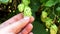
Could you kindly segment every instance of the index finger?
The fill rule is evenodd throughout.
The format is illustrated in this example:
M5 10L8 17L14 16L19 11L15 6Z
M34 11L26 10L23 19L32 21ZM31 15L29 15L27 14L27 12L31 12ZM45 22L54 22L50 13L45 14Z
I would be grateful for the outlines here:
M29 17L26 17L12 24L7 26L7 27L1 29L1 31L6 32L19 33L17 32L21 31L21 29L27 25L29 23L30 19Z
M6 21L0 25L0 28L2 28L11 24L12 23L13 23L23 18L23 14L21 13L19 14L18 14L15 16Z

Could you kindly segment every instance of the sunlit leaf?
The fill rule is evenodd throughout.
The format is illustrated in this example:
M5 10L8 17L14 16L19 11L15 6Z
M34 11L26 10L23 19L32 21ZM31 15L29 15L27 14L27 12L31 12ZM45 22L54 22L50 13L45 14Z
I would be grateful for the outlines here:
M60 6L59 8L58 6L56 10L60 12Z
M60 16L60 7L57 7L55 12L56 14L56 15Z
M56 4L57 2L58 1L54 1L50 0L46 2L45 6L50 7Z
M0 0L1 3L6 4L10 1L8 0Z
M40 0L41 3L44 3L48 1L49 0Z
M30 0L22 0L22 3L26 4L24 5L29 5L30 4Z

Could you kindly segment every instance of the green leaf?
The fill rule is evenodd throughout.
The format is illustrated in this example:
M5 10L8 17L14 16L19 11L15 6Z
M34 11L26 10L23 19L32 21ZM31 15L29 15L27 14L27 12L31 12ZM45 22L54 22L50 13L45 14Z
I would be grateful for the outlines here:
M56 0L58 1L59 4L60 2L60 0Z
M60 7L57 7L55 12L57 16L60 16Z
M40 22L37 20L35 20L33 24L33 28L34 27L32 32L35 34L49 34L49 32L46 32L45 26L43 25L41 21Z
M58 2L56 1L50 0L46 2L45 6L50 7L56 4Z
M10 1L8 0L0 0L1 3L6 4Z
M60 12L60 7L57 7L56 10Z
M41 3L45 3L49 0L40 0Z
M30 0L22 0L22 3L26 5L29 5L30 4Z

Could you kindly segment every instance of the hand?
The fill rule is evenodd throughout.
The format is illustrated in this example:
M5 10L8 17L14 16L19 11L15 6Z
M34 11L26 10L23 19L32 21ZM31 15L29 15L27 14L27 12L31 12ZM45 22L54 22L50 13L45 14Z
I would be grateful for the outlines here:
M23 14L19 14L15 16L6 21L0 25L0 34L33 34L31 31L33 27L31 23L35 20L34 19L33 17L24 17L23 19Z

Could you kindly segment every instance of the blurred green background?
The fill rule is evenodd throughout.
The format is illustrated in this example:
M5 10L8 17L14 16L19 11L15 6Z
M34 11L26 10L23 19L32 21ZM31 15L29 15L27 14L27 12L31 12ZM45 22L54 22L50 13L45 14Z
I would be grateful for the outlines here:
M35 17L35 21L33 23L33 27L34 25L33 29L33 33L36 34L48 34L50 33L46 31L45 27L42 22L41 23L40 17L35 16L35 12L38 11L38 10L40 6L40 0L33 0L35 1L31 0L31 2L30 6L32 9L33 16Z
M35 19L35 21L32 23L33 24L33 30L32 31L34 34L49 34L49 31L47 33L45 25L42 22L40 18L40 13L38 13L39 15L36 16L36 13L37 11L40 12L40 11L38 11L42 4L42 3L45 3L47 0L31 0L31 2L29 6L31 7L32 10L32 14L34 16ZM8 8L6 9L6 11L5 11L5 7L3 11L0 11L0 23L2 23L10 18L13 16L17 14L20 13L17 8L17 10L14 10L10 12L7 12L8 10L7 10ZM0 5L1 7L0 8L1 8L5 6L7 7L7 5L2 6L4 4ZM52 2L52 3L50 3L51 5L50 6L52 6L53 4L56 4ZM54 11L58 14L58 13L60 14L59 12ZM43 7L44 9L43 10L47 7ZM60 6L60 4L56 6ZM52 14L49 15L54 16ZM49 6L49 3L48 3L48 6ZM56 16L52 17L53 18ZM42 1L42 3L40 1ZM8 5L9 7L10 5ZM13 5L12 6L13 7ZM51 11L52 12L52 10ZM55 1L55 0L54 1ZM17 5L18 5L18 4ZM55 7L56 8L56 7ZM48 11L49 12L49 11Z
M49 34L49 32L46 32L45 26L43 25L40 19L40 16L38 19L35 14L38 10L40 6L40 0L31 0L31 2L29 6L32 8L32 15L34 16L35 20L33 23L33 27L34 25L32 32L35 34ZM9 13L9 12L5 13L7 12L0 12L0 14L3 14L1 15L0 16L0 23L1 23L7 20L13 16L19 13L20 13L17 9L14 13L13 11ZM6 14L8 13L8 15ZM2 17L2 15L3 15L3 16Z

